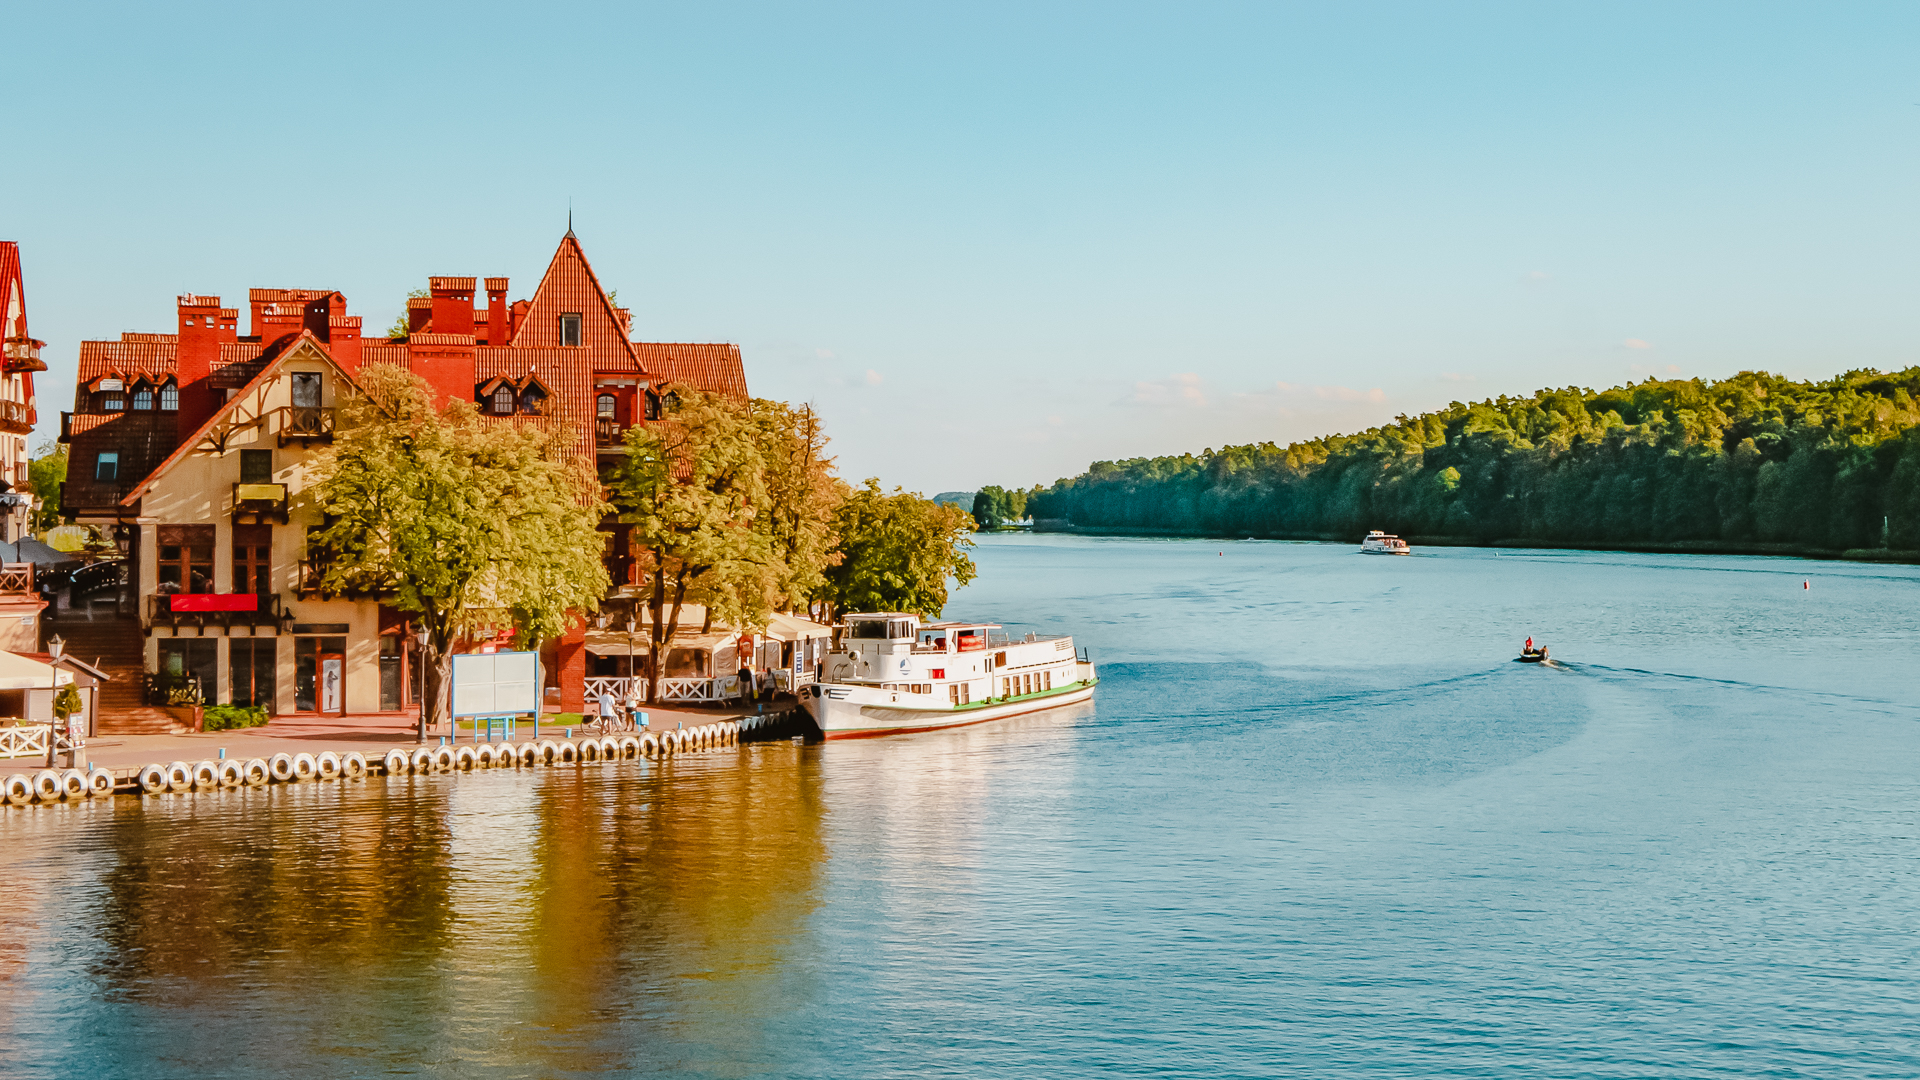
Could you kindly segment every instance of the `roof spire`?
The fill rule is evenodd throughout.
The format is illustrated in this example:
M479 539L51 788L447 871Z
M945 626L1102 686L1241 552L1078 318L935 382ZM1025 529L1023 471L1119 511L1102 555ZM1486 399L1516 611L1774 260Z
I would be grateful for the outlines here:
M569 197L568 218L568 224L567 237L573 238L574 234L572 222L572 214L571 197Z

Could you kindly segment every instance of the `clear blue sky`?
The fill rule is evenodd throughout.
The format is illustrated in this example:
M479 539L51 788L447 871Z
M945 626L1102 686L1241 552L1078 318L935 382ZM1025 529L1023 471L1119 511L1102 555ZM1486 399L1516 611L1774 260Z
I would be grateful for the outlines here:
M13 5L1 23L0 235L23 243L32 325L53 356L41 397L44 437L69 405L77 341L170 327L175 293L218 292L236 304L249 286L340 288L370 328L386 326L428 274L508 274L526 296L565 227L567 204L596 267L649 339L738 341L756 394L814 401L830 421L844 473L928 491L1049 481L1098 460L1350 430L1456 400L1665 375L1716 376L1758 367L1804 376L1916 363L1916 140L1920 138L1920 7L1905 5L1524 4L659 6L125 5L66 4Z

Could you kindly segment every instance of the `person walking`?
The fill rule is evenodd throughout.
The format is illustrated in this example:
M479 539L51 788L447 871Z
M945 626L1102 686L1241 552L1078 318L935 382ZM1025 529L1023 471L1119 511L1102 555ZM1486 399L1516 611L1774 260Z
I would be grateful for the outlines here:
M618 709L614 699L604 687L597 700L600 716L600 724L603 732L610 732L618 726Z

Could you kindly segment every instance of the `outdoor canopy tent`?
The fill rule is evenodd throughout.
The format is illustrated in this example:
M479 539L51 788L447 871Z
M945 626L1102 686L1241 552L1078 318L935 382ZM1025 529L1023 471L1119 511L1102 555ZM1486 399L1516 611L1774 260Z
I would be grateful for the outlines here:
M18 690L47 689L54 685L55 669L52 665L10 652L0 652L0 690ZM72 671L60 669L58 673L58 685L72 684L75 680Z

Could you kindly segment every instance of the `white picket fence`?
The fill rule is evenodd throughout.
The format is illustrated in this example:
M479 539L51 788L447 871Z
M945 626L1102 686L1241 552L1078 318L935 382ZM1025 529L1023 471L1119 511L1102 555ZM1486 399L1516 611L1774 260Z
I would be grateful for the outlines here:
M661 680L660 694L662 702L721 703L738 697L738 679L736 675L716 678L700 677L666 678ZM630 686L634 687L640 700L645 701L647 680L640 678L614 677L590 677L585 680L584 692L588 700L595 700L603 693L611 694L618 701L625 701Z
M46 724L31 725L0 728L0 759L36 756L43 758L47 755L46 741L49 729ZM56 752L64 752L86 744L73 738L70 733L56 731Z

